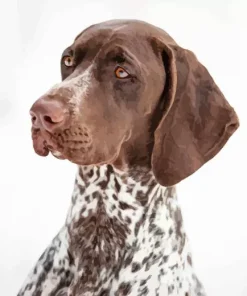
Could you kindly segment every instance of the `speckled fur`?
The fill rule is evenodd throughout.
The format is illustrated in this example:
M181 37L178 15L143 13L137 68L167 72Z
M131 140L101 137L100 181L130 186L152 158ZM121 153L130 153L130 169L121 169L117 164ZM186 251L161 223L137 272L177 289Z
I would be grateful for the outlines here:
M182 218L175 191L175 187L166 188L159 185L156 181L151 171L139 168L124 174L111 166L102 165L98 167L79 167L71 203L65 225L40 258L17 296L120 296L124 295L137 296L205 296L203 288L194 273L188 241L184 231Z

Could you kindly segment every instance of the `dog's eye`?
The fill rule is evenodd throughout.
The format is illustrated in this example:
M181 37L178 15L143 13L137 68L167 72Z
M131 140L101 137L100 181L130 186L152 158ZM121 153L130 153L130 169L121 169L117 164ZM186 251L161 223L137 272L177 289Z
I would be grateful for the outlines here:
M123 68L122 67L118 67L115 69L115 73L116 77L122 79L130 77L129 73Z
M66 56L63 58L63 62L66 67L70 67L74 66L74 58L70 56Z

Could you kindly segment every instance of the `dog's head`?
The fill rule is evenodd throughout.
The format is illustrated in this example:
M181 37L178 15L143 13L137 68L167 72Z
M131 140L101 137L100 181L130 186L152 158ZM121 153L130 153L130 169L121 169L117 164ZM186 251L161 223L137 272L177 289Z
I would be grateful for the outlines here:
M192 52L178 46L172 38L161 29L140 21L118 21L106 22L92 26L82 32L64 52L61 59L62 82L56 85L34 103L30 111L33 125L32 132L34 148L37 153L44 156L51 151L55 157L67 159L79 165L104 164L112 164L120 168L138 165L150 166L160 184L167 186L175 184L190 175L218 153L239 125L237 116L222 94L205 67L201 65Z

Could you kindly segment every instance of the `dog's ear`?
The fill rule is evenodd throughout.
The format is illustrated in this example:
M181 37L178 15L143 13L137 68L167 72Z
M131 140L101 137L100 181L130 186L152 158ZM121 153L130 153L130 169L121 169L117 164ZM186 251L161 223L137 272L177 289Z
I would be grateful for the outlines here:
M215 83L213 79L205 67L199 62L194 54L190 51L182 48L175 44L165 44L163 41L161 44L166 74L166 88L162 99L164 103L163 114L160 122L154 133L154 145L152 155L152 166L154 174L158 182L164 186L170 186L174 185L192 174L213 157L221 150L231 136L239 126L238 118L234 110L229 104Z

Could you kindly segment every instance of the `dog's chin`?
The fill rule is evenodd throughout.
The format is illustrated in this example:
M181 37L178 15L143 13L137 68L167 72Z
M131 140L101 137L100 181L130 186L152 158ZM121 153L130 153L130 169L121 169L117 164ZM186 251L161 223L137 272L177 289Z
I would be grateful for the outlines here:
M52 155L56 158L61 160L65 160L66 158L61 152L57 151L51 151L53 150L50 151Z

